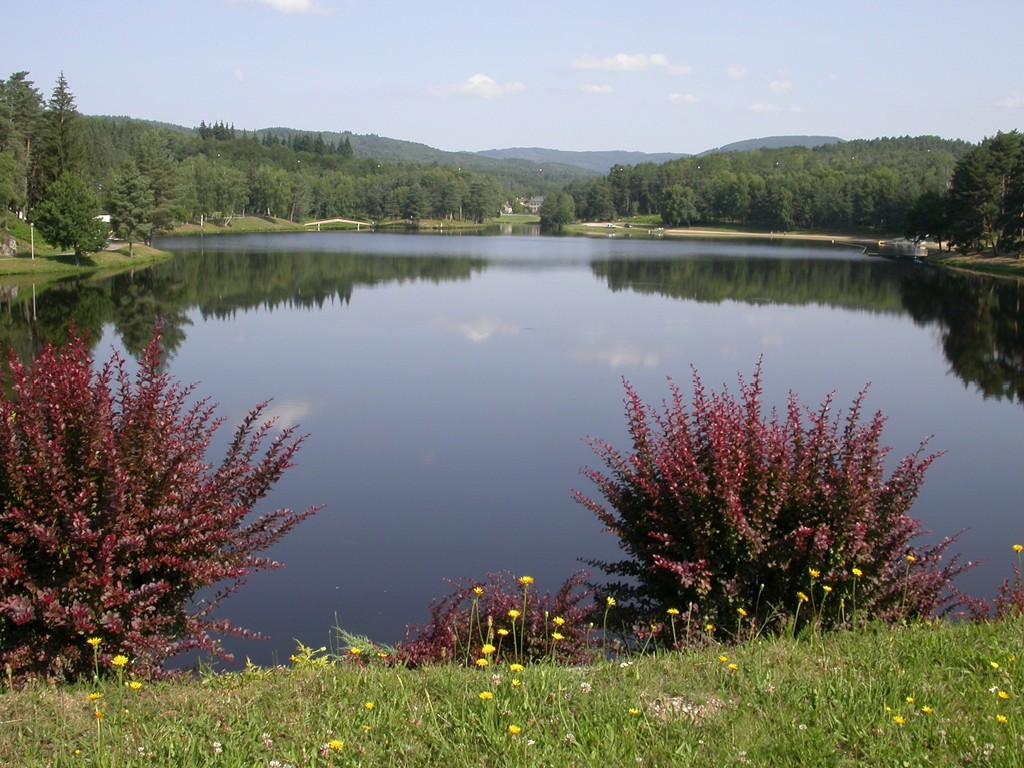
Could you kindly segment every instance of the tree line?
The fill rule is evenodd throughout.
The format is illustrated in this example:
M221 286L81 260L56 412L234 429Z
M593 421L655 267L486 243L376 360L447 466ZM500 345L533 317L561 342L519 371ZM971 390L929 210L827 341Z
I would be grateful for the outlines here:
M752 227L772 230L811 229L841 231L903 232L910 211L920 194L944 191L959 159L970 149L969 143L925 136L852 141L812 148L797 147L716 154L678 159L663 164L615 165L604 178L570 183L565 188L575 217L596 221L639 215L659 215L664 226L718 225ZM564 219L570 208L569 201L562 201L551 211Z
M356 157L347 136L329 143L320 133L237 131L225 122L202 123L195 131L120 117L81 116L63 73L46 100L25 72L16 72L0 82L0 210L32 220L52 243L79 253L95 248L103 230L93 218L102 210L111 214L113 228L128 241L147 239L180 223L249 214L296 220L335 217L417 220L423 218L481 221L498 213L502 203L512 197L536 194L553 186L522 172L483 173L456 167L381 162Z
M907 232L914 237L934 239L967 252L988 252L993 256L1011 253L1019 254L1024 246L1024 136L1017 130L986 139L962 156L954 169L948 189L925 192L917 198L909 213Z

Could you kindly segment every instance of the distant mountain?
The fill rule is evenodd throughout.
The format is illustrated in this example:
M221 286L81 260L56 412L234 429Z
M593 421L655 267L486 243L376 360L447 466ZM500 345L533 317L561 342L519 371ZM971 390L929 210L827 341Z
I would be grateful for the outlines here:
M549 162L517 157L499 158L472 152L454 152L442 150L420 143L396 139L370 134L356 134L349 132L319 131L325 141L332 144L343 141L348 138L357 157L385 162L446 165L463 167L469 170L483 172L508 172L521 174L526 171L543 174L544 178L556 182L561 182L590 177L607 171L595 171L580 165L554 161ZM281 137L293 134L311 132L282 127L271 127L255 131L260 135L268 133Z
M605 151L568 151L533 147L529 148L516 147L481 151L475 154L496 159L520 159L543 165L554 163L582 168L604 175L615 165L634 165L642 163L652 163L659 164L688 156L681 153L648 153L636 151L609 150Z
M704 156L718 153L751 151L761 149L777 149L791 147L802 147L813 148L819 146L841 143L845 140L838 137L828 136L815 136L794 135L790 136L775 136L751 139L735 142L701 152L697 156Z

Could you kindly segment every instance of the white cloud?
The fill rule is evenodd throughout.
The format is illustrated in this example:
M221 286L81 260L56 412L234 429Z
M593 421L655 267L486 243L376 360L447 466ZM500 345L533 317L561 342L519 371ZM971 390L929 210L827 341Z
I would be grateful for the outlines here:
M774 104L756 103L748 106L748 111L761 114L777 113L781 111L781 107Z
M738 80L743 78L746 76L747 72L746 68L737 66L731 66L726 69L726 73L731 79Z
M637 53L633 54L620 53L604 58L587 55L578 58L572 63L574 68L584 70L596 70L614 72L641 72L658 69L667 71L673 74L688 74L692 68L687 65L672 65L664 54L657 53L653 54Z
M786 80L774 80L769 83L768 87L771 92L777 94L781 94L789 92L793 87L793 82Z
M697 103L699 100L697 96L687 93L673 93L668 96L668 101L677 104L690 104Z
M582 86L581 90L585 93L596 95L602 95L612 93L613 90L611 86L603 84L587 84Z
M272 401L263 413L264 420L275 420L275 426L281 430L297 425L301 419L311 413L312 405L305 401Z
M306 14L329 15L333 14L333 10L321 6L313 0L228 0L233 4L251 4L260 5L281 13L296 15Z
M526 86L522 82L500 83L486 74L478 73L471 76L463 83L454 86L449 90L489 100L499 98L507 94L519 92L526 90Z
M578 349L571 351L570 355L573 360L586 363L598 363L614 369L623 368L655 368L660 364L662 357L656 352L619 346L606 348Z
M1013 94L997 101L996 104L997 106L1009 109L1015 109L1024 108L1024 95L1017 94Z
M513 336L518 334L521 330L519 326L507 323L497 318L484 316L468 322L462 322L441 318L435 321L438 327L448 330L454 330L468 340L476 344L484 343L497 336Z

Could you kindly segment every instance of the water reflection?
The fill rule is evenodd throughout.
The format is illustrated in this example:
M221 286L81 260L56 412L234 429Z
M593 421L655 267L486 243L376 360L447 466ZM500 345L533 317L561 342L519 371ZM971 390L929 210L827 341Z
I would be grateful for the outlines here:
M871 379L871 405L893 416L886 439L900 456L931 432L947 455L934 469L915 511L938 536L975 524L978 534L962 543L965 556L1003 562L1007 532L1017 523L1020 486L1015 461L1024 414L1024 342L1020 326L1021 285L867 258L848 250L743 244L516 237L302 236L222 238L172 243L182 251L170 262L108 279L36 284L36 317L33 321L31 282L10 282L0 292L0 340L28 359L44 341L62 342L72 322L97 342L139 352L160 318L173 374L219 401L229 422L269 396L282 426L300 421L310 440L267 504L327 506L271 554L289 567L259 576L224 605L227 618L275 637L273 645L232 645L242 658L286 658L294 636L321 645L337 611L344 627L388 642L399 638L406 623L423 621L427 603L446 589L443 577L470 577L505 567L531 573L547 587L578 568L577 558L617 559L614 545L591 516L568 499L580 467L593 459L580 438L588 433L622 443L621 375L626 373L646 398L662 397L666 374L684 380L692 363L713 383L729 381L765 352L769 397L781 404L789 387L810 403L839 386L843 403ZM966 591L985 595L1008 573L981 570Z

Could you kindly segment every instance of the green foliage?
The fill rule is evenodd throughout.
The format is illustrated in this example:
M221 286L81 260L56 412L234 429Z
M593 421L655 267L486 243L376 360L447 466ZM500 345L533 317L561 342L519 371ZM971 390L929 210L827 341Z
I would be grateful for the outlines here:
M82 139L78 113L73 97L62 71L47 104L42 126L42 142L37 160L40 178L39 197L45 196L50 185L67 173L82 174L85 167L85 151Z
M97 199L84 180L78 175L66 173L50 186L47 198L35 208L35 224L46 240L58 247L73 250L77 258L83 254L101 249L109 232L107 226L95 218L98 212Z
M108 201L112 224L115 232L122 238L128 240L130 254L137 235L148 233L152 223L154 208L152 191L146 178L141 175L135 164L130 162L124 166L114 179L110 189Z
M692 189L678 185L674 185L664 190L659 201L659 211L663 225L672 227L683 226L689 227L698 214L696 206L696 197Z
M968 149L969 144L926 137L846 142L813 148L797 147L725 153L676 160L660 165L614 166L606 179L567 186L584 218L597 218L586 205L597 183L608 186L617 215L625 217L666 211L672 221L665 224L742 225L774 230L809 229L901 231L912 203L924 191L942 192L946 186L958 157Z
M576 221L575 203L572 196L566 192L561 192L546 197L539 211L541 228L547 230L559 231L566 225Z

